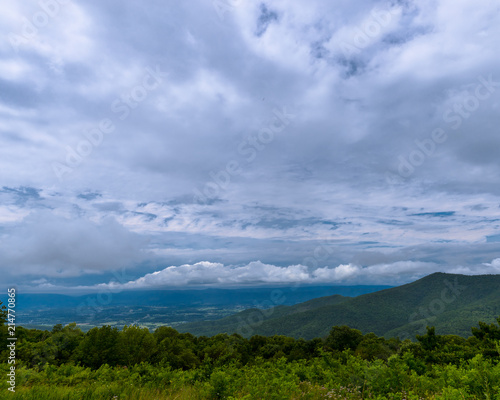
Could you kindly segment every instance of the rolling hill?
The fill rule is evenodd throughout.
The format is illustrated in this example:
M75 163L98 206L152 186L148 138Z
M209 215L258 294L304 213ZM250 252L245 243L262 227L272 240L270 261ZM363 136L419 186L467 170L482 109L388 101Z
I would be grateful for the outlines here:
M330 286L303 286L299 287L281 286L226 288L197 288L150 290L128 290L120 292L107 293L103 296L99 293L91 293L74 295L41 293L21 293L16 304L17 323L27 328L50 329L56 324L67 324L75 321L82 330L88 330L94 326L110 325L121 329L124 325L137 324L153 329L162 325L176 326L181 323L205 320L215 320L251 307L269 307L274 304L278 304L290 306L323 296L339 295L353 297L387 288L389 286ZM279 294L280 302L271 303L272 293ZM7 292L0 294L0 301L7 304Z
M337 294L352 297L381 290L391 286L375 285L334 286L322 285L324 286L306 286L296 287L290 286L276 287L272 286L266 287L216 288L144 290L125 290L111 293L110 300L106 294L106 301L101 304L98 300L98 293L75 294L70 295L66 294L22 293L22 297L16 307L22 310L57 310L63 308L72 308L83 307L96 303L99 307L108 305L133 307L144 306L178 307L243 305L250 307L259 304L268 303L272 292L279 291L283 300L283 304L292 305L322 296L327 296ZM8 298L7 293L0 293L0 300L5 304Z
M477 321L493 322L500 313L500 275L487 275L471 276L439 273L435 273L411 283L351 298L337 295L322 297L291 306L281 306L267 310L251 309L214 321L195 322L177 326L178 331L209 336L219 333L238 333L247 337L253 335L283 335L308 339L327 335L333 325L346 325L360 330L364 333L373 332L378 335L387 337L414 338L416 334L425 333L426 325L435 326L438 334L454 334L466 337L470 336L470 327L477 325Z

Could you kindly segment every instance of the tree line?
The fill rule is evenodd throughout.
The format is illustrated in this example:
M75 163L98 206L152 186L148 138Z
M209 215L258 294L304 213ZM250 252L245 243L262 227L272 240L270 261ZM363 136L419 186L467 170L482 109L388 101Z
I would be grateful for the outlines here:
M186 398L231 398L230 393L250 396L256 385L269 392L269 398L295 398L289 393L317 393L306 398L337 398L330 394L336 392L341 398L366 398L367 393L384 400L391 393L409 391L403 398L412 398L408 393L413 392L418 400L425 392L431 398L437 399L445 393L448 399L470 398L500 399L495 393L500 393L500 316L495 324L480 323L471 329L471 335L467 338L454 335L438 335L433 327L428 327L425 334L416 336L415 341L381 337L345 326L333 326L327 336L310 340L296 339L284 336L253 336L247 339L237 334L219 334L211 337L180 333L170 327L160 327L153 331L137 326L126 326L121 330L109 326L95 327L85 333L74 323L54 326L51 331L18 327L16 331L17 341L17 366L26 390L37 391L46 386L48 394L55 381L60 386L61 396L74 385L82 385L93 393L114 388L106 379L124 383L116 386L115 392L132 386L138 390L175 390L188 393ZM281 397L270 394L279 389L261 378L263 371L267 374L275 374L281 385L287 382L288 392ZM0 343L7 343L7 333L4 310L0 306ZM2 346L0 369L5 368L6 346ZM249 377L258 383L250 384ZM351 392L353 397L342 397Z

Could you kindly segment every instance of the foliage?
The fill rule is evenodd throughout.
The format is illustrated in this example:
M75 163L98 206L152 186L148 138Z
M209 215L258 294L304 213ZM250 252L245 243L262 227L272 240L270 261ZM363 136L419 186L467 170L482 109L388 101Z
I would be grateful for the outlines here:
M360 330L350 328L344 325L345 326L336 326L331 329L330 333L326 339L326 345L332 349L340 351L347 350L356 350L359 345L363 339L363 336Z
M348 325L365 333L371 332L386 337L414 338L416 334L424 335L426 326L431 322L440 332L467 337L470 333L470 327L481 320L491 324L500 313L500 275L469 276L439 273L435 273L409 284L351 298L339 296L326 296L292 306L281 306L268 310L246 310L231 316L214 321L194 322L178 326L178 330L209 336L221 333L239 333L247 337L254 335L284 335L296 338L311 339L328 335L332 325Z
M377 399L381 400L424 399L479 399L500 400L500 341L496 338L500 328L500 317L497 325L480 323L472 331L473 335L467 339L453 335L438 335L434 327L427 327L427 333L418 336L416 341L383 338L371 333L363 335L360 331L346 326L334 326L325 339L299 340L284 336L254 336L248 339L236 334L197 337L168 327L160 327L153 332L137 326L126 326L122 331L106 326L92 329L84 334L75 324L54 326L51 332L18 328L16 375L16 392L8 396L13 399L255 399ZM9 365L4 362L0 364L0 374L7 374ZM7 380L1 380L0 393L7 393ZM4 350L2 360L8 359Z
M7 320L7 311L6 306L2 304L2 301L0 301L0 326L2 326Z

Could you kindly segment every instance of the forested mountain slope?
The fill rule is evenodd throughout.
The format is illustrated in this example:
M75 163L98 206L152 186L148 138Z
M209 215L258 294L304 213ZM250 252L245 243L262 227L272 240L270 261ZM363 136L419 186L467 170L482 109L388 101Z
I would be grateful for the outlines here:
M435 273L411 283L351 298L336 295L319 298L292 306L282 306L267 310L250 309L216 321L190 323L178 327L179 331L188 332L198 335L213 335L219 333L239 333L244 336L259 335L283 335L308 339L327 335L331 327L337 325L346 325L360 330L365 333L370 332L380 335L414 339L416 334L425 332L425 326L435 326L439 334L455 334L463 336L470 336L470 327L476 321L493 322L500 313L500 275L489 275L471 276L439 273Z

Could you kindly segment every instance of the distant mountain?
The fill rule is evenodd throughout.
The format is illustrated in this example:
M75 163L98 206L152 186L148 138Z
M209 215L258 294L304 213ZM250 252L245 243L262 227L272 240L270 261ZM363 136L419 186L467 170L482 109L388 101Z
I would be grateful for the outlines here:
M234 315L213 321L205 321L195 322L179 325L176 329L180 332L188 332L198 335L212 336L221 333L238 333L247 337L257 334L267 335L282 334L279 326L276 327L276 333L270 333L270 330L274 329L274 325L282 323L286 324L290 321L294 321L293 324L299 323L300 316L307 315L323 307L342 303L352 298L339 295L322 297L292 306L285 306L281 305L270 309L265 310L253 308L245 310Z
M244 309L253 307L270 308L276 305L293 305L318 297L337 294L345 296L355 296L383 289L387 286L296 286L294 287L254 287L232 288L176 289L130 291L124 291L117 293L98 293L74 296L59 294L41 294L17 292L16 301L17 323L25 327L41 329L51 329L54 325L75 322L84 330L107 324L121 329L124 325L137 324L153 329L162 325L176 326L182 323L204 320L215 320ZM0 294L0 301L7 302L6 294Z
M360 330L364 333L373 332L378 335L387 337L414 338L416 334L424 334L426 325L435 326L438 334L455 334L466 337L471 336L470 327L476 325L479 320L490 323L500 315L500 275L490 275L470 276L440 273L435 273L412 283L350 298L335 295L319 298L292 306L280 306L270 310L249 309L219 320L184 324L176 327L179 331L208 336L220 333L238 333L244 336L259 335L283 335L308 339L326 336L333 325L346 325Z
M245 305L249 307L269 307L277 303L272 301L272 296L277 296L283 300L281 304L292 305L318 297L337 294L352 297L391 287L379 285L336 286L332 285L316 286L303 286L291 287L256 287L185 289L143 290L126 290L119 292L100 294L73 295L29 293L18 292L17 307L22 310L41 310L80 307L87 305L104 306L128 306L132 307L143 306L159 306L163 307L172 306L178 307L183 306L204 306ZM0 300L6 304L7 300L6 294L1 294ZM98 301L103 298L103 305Z

